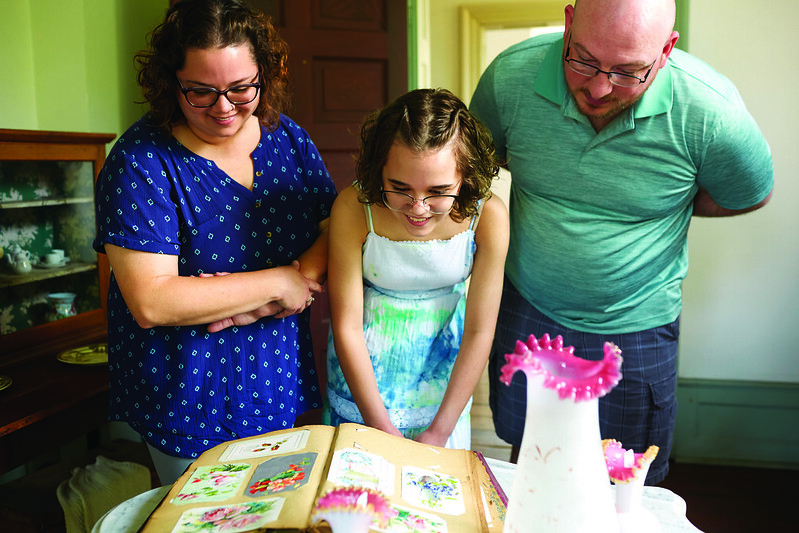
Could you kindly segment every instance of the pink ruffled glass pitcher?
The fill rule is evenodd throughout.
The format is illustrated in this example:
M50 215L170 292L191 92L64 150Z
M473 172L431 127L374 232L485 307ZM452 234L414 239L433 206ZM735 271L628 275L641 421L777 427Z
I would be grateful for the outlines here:
M608 393L620 380L621 351L613 343L605 343L603 360L589 361L573 355L574 347L564 347L562 337L558 336L553 340L546 334L540 339L530 336L526 343L518 341L513 354L507 354L500 378L507 386L518 369L527 375L527 401L526 422L504 528L505 533L553 533L619 533L619 525L599 429L598 399Z

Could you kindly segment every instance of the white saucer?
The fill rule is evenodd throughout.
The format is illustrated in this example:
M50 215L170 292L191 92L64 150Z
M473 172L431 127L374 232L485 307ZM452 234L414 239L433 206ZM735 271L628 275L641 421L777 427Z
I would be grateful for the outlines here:
M53 264L51 263L40 262L36 265L34 266L41 268L50 269L57 268L61 268L65 266L70 260L70 259L65 257L65 258L62 262Z

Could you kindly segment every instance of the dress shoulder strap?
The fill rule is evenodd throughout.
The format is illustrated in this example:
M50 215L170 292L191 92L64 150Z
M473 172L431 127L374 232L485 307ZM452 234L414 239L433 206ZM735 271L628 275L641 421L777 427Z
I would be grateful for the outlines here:
M469 227L472 231L476 231L477 226L485 199L480 199L478 202L477 213L473 216Z
M364 203L364 208L366 216L368 222L369 232L374 233L373 221L371 211L371 207L369 203ZM360 191L359 183L356 181L353 182L353 187Z
M374 233L373 223L370 204L366 203L368 204L364 204L364 207L367 219L368 220L369 232Z

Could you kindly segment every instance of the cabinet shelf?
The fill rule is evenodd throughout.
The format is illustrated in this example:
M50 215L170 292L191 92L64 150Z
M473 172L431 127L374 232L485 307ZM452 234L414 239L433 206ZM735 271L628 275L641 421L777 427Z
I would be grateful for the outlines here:
M0 273L0 288L29 283L65 276L97 269L97 265L93 263L77 262L70 262L61 267L53 268L43 268L35 266L31 272L23 274Z
M0 210L7 209L35 208L36 207L48 207L64 205L93 203L93 197L46 197L33 200L5 201L0 201Z

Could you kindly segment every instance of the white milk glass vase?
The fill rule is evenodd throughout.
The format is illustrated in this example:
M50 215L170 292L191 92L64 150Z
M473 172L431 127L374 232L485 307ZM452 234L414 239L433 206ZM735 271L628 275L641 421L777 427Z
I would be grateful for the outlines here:
M603 360L591 361L574 356L574 347L564 347L561 335L552 340L546 334L540 339L530 336L526 343L518 341L514 353L505 355L507 364L503 366L500 380L509 385L514 372L521 370L527 375L527 406L525 427L503 532L508 533L619 533L619 526L599 429L598 399L610 391L620 380L621 352L613 343L605 343Z

